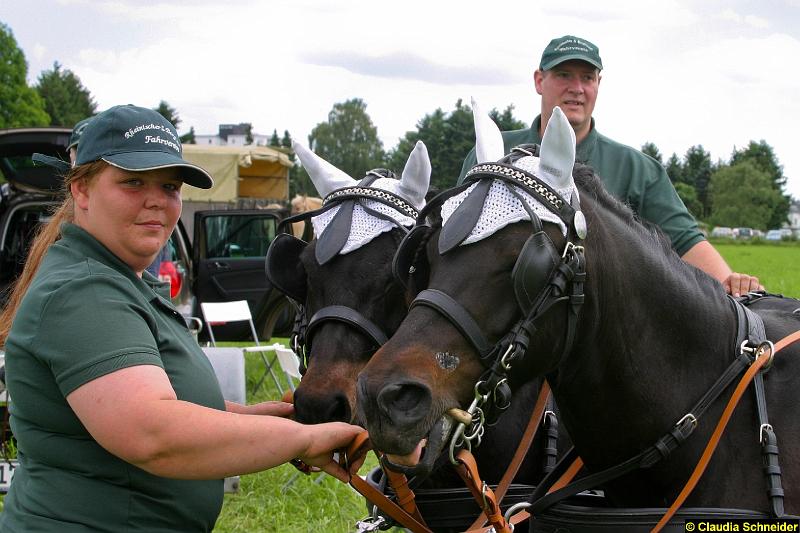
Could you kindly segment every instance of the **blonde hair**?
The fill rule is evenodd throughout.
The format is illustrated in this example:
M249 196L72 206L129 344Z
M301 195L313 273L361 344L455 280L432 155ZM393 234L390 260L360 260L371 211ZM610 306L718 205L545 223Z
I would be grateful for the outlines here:
M0 347L4 347L18 308L39 268L48 248L61 237L61 225L66 222L74 222L74 200L70 191L70 185L79 180L90 181L108 165L104 161L99 160L72 168L64 181L65 197L61 204L57 207L49 221L38 230L30 248L22 273L14 283L5 306L0 315Z

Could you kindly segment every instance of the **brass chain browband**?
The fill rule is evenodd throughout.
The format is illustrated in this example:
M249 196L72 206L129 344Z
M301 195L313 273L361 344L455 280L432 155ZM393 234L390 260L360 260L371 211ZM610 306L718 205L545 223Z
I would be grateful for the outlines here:
M465 176L465 181L469 180L472 176L490 176L508 180L510 179L519 183L525 187L535 192L553 208L559 213L564 205L564 201L559 194L543 183L533 175L529 173L511 166L495 163L482 163L471 168Z
M418 216L418 211L400 196L385 190L366 186L352 186L335 190L325 197L323 202L323 206L327 206L331 202L339 202L348 199L371 199L390 206L396 209L406 216L416 219Z

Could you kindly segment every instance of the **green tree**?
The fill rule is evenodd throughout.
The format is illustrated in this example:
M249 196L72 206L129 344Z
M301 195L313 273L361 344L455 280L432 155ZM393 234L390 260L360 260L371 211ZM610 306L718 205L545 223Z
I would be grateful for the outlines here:
M284 133L282 138L281 139L280 145L283 147L291 149L292 147L292 138L288 130L284 130ZM292 159L294 162L294 155L292 151Z
M679 182L674 184L677 193L689 211L693 215L697 218L698 214L702 211L702 205L699 201L696 189L685 183Z
M673 151L673 153L667 161L665 167L667 173L670 179L673 184L682 183L686 183L683 179L683 167L681 162L677 155Z
M771 188L779 193L781 197L768 223L768 228L780 228L787 220L791 202L790 196L783 193L787 180L783 173L783 168L780 164L771 146L763 140L756 142L751 140L747 147L739 150L734 149L731 159L731 166L748 160L769 176L771 181Z
M358 97L341 103L336 103L328 115L328 119L314 127L308 138L310 148L318 155L357 180L371 169L384 166L385 153L376 129L366 110L366 103Z
M710 221L715 225L735 227L750 227L760 229L766 229L776 207L781 201L781 194L772 187L772 180L768 173L759 168L754 162L745 160L732 165L725 165L714 172L710 180L709 193L712 207Z
M40 75L35 88L45 103L45 109L50 117L50 125L55 126L73 127L79 121L94 115L97 109L97 105L90 93L82 84L79 78L70 69L63 69L59 62L54 62L52 70L43 71Z
M196 144L196 140L195 135L196 135L195 130L192 125L188 133L180 136L181 144Z
M398 173L402 168L418 140L424 141L430 157L432 168L431 187L441 191L454 185L460 172L465 157L475 143L474 126L471 108L459 99L455 105L455 109L448 113L438 108L418 121L416 130L408 131L391 152L389 158L389 167Z
M27 78L28 64L22 51L19 47L10 28L6 25L0 22L0 128L47 126L50 122L50 118L45 110L44 102L37 92L27 85Z
M160 114L177 128L180 124L181 120L176 109L168 104L165 100L161 100L158 106L153 109Z
M288 130L284 130L284 134L280 141L280 146L287 149L286 151L293 164L297 160L295 154L292 148L292 138Z
M297 195L318 196L318 193L305 168L297 162L290 168L289 175L289 187L290 199Z
M418 121L416 130L406 132L405 136L399 140L398 145L389 153L389 167L396 171L401 170L416 142L420 140L425 143L431 158L432 170L431 187L437 190L443 190L454 185L460 172L467 153L474 147L475 141L473 116L471 107L464 104L460 98L455 104L455 108L447 114L440 107ZM502 131L525 128L526 124L513 116L514 105L508 105L503 112L493 109L488 113Z
M268 146L276 147L281 146L280 142L280 138L278 136L277 131L275 128L268 142Z
M715 169L711 161L710 154L700 144L689 148L684 157L680 182L686 183L694 187L697 192L697 197L701 205L701 212L694 214L703 220L709 216L711 208L711 202L708 193L708 187L712 173Z
M514 107L513 104L509 104L501 114L495 107L489 113L490 117L495 121L501 131L505 131L523 129L528 125L512 116Z
M641 146L641 151L647 155L648 155L657 161L663 164L662 155L657 147L654 143L648 141Z

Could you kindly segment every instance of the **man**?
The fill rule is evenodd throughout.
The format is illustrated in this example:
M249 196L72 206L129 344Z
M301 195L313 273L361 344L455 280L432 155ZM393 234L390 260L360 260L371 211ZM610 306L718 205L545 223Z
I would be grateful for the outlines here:
M706 272L722 283L726 291L736 296L761 288L756 277L734 272L698 229L697 223L679 198L662 165L652 158L635 149L616 142L600 134L596 129L592 116L601 79L602 62L597 47L587 40L569 35L552 40L544 50L539 67L534 74L535 87L541 98L541 114L535 119L531 128L503 132L506 153L515 146L527 143L541 144L545 128L555 106L559 106L573 127L576 137L576 159L593 167L610 193L630 205L642 219L657 224L669 237L676 252L688 263ZM474 148L466 157L458 183L476 161Z

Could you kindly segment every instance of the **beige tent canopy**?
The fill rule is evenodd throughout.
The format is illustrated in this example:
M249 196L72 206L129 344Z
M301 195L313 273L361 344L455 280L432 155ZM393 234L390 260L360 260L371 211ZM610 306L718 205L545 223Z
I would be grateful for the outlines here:
M243 198L261 198L279 201L288 201L288 174L292 163L285 153L270 147L260 146L214 146L183 144L183 158L205 169L213 176L214 185L209 191L192 187L182 187L182 196L185 201L196 201L228 202Z

